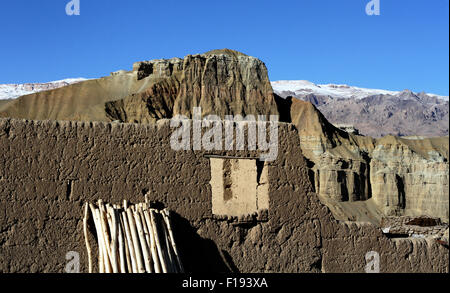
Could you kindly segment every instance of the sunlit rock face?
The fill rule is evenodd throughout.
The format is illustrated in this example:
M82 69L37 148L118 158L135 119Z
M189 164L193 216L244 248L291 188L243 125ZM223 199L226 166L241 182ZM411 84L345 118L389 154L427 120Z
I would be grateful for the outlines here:
M388 136L376 139L352 134L341 130L330 124L320 112L310 103L294 99L284 99L276 97L282 101L278 103L290 107L289 117L299 130L302 153L309 159L310 177L320 198L335 211L339 218L347 220L368 220L365 214L351 208L345 209L341 203L360 201L367 205L368 213L374 213L377 220L383 215L404 215L417 216L426 215L438 217L448 222L449 214L449 186L448 137L427 138L417 137L409 137L403 138Z
M426 150L429 156L423 156L413 150L401 141L396 143L388 144L379 144L371 154L372 158L370 165L371 169L372 196L378 205L386 215L393 215L398 214L414 216L424 215L435 216L448 221L449 213L449 167L447 158L440 154L434 150Z

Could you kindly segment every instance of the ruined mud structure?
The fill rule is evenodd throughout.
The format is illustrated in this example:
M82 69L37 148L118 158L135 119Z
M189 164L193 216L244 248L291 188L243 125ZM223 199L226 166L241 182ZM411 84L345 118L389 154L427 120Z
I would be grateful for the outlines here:
M448 272L449 250L432 239L388 239L376 225L336 221L328 208L319 201L308 176L308 168L299 146L299 136L293 124L279 124L279 154L275 161L261 165L256 151L225 152L175 151L170 148L171 129L166 119L149 125L85 122L34 121L10 119L0 119L0 195L0 228L0 272L64 272L66 252L73 251L80 252L82 272L87 269L82 223L83 205L86 201L104 200L118 203L125 199L134 202L141 202L146 194L157 205L164 206L175 212L174 230L186 271L251 272L365 272L366 254L372 250L380 254L380 272ZM226 177L224 170L226 165L231 165L230 183L233 200L249 203L241 216L228 204L223 187ZM252 189L247 190L234 189L235 179L244 173Z

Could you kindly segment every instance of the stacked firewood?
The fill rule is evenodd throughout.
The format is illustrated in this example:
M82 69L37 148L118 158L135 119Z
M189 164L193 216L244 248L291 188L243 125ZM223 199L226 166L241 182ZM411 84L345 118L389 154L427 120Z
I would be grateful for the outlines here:
M150 208L149 202L132 205L124 201L122 206L112 205L99 200L97 206L93 204L85 204L84 231L88 255L89 267L89 273L93 271L91 248L88 238L88 219L92 217L95 227L98 244L98 269L100 273L183 273L183 268L175 241L171 225L170 212L166 209L160 211Z

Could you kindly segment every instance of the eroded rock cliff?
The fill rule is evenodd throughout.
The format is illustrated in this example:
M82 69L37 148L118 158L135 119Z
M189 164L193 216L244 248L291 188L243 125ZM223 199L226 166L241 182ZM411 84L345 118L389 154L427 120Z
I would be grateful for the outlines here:
M215 114L222 118L226 115L268 114L279 114L266 68L263 62L256 58L231 50L225 49L211 51L204 54L189 55L182 59L178 58L146 61L134 63L132 72L118 71L107 77L96 80L91 80L49 91L23 96L4 107L0 112L0 117L24 118L42 120L46 119L92 121L113 121L143 123L154 122L159 119L166 118L179 114L191 117L193 107L202 107L202 115Z
M423 215L436 216L448 222L449 214L449 189L448 137L436 138L402 138L389 136L378 139L350 134L336 128L326 120L322 114L310 103L294 99L289 99L278 103L283 103L289 105L290 111L289 116L292 122L298 127L303 154L310 160L311 177L315 184L315 188L323 202L330 206L336 217L347 220L359 220L375 222L379 222L382 215L401 215L418 216ZM347 203L361 201L352 205Z

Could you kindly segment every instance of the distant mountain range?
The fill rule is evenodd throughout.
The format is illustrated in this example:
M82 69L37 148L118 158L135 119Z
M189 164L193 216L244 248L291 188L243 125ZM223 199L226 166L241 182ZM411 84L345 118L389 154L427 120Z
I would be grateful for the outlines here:
M21 96L43 91L59 88L65 86L87 80L84 78L70 78L62 80L43 83L36 83L14 84L0 84L0 100L13 99Z
M305 96L309 94L314 94L320 96L331 96L335 98L353 98L360 99L375 95L390 95L397 96L403 92L397 91L393 91L378 89L371 89L363 88L341 84L315 84L309 81L303 80L284 80L280 81L275 81L271 83L273 88L278 94L282 94L284 96L289 95L299 97ZM449 96L443 96L427 93L426 95L430 97L435 97L449 101ZM420 93L424 95L426 93Z
M298 81L275 81L271 83L276 94L284 98L291 97L311 102L320 110L329 121L336 125L354 126L361 134L376 137L388 135L405 136L424 136L428 137L449 135L449 97L426 93L415 93L409 90L399 91L392 91L376 89L368 89L344 85L327 84L323 85L315 84L308 81L302 80Z

